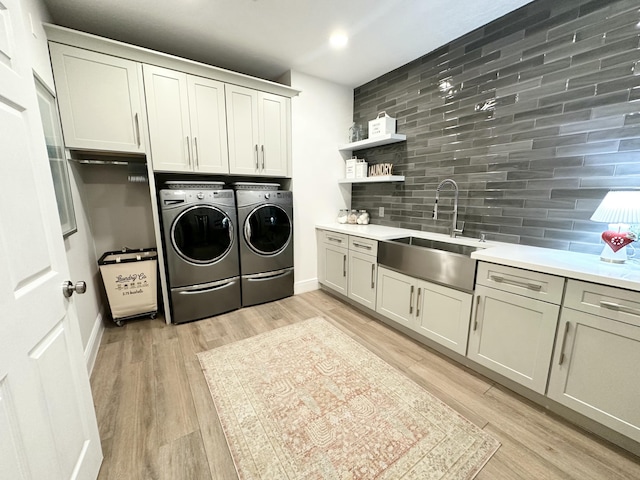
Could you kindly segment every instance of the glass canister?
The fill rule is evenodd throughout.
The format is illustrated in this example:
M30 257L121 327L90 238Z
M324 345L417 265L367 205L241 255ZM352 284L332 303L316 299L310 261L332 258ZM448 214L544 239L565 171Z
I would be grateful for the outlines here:
M362 125L357 124L354 122L349 129L348 141L351 143L363 140L363 130Z
M346 224L348 221L349 212L348 209L340 209L338 215L337 219L338 223L342 224Z
M352 224L356 224L357 222L358 214L357 210L353 209L348 216L348 222L346 223Z
M369 224L370 218L369 213L365 210L360 210L356 221L357 224L365 225Z

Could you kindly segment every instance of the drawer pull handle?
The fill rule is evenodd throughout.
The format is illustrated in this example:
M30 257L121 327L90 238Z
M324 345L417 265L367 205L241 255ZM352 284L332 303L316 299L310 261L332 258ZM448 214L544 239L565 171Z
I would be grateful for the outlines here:
M565 354L564 352L570 324L569 322L565 322L564 334L562 340L560 353L559 362L558 364L561 365L563 364L565 358Z
M495 275L490 275L490 279L496 282L500 283L513 284L511 285L521 286L531 290L538 291L542 290L542 285L527 282L523 282L511 279L507 279L501 276Z
M476 308L474 318L474 324L473 331L476 331L478 326L478 314L480 305L481 297L482 296L478 295L476 297Z
M372 264L371 267L371 288L372 290L375 286L374 280L375 278L375 264Z
M410 291L410 299L409 314L412 314L413 310L413 299L414 291L414 287L412 284Z
M368 245L366 245L354 242L353 244L355 247L362 248L369 250L373 249L372 248L372 246Z
M344 255L343 258L343 277L346 277L346 271L347 255Z
M640 309L633 308L611 302L605 301L599 301L600 305L605 308L626 313L633 315L640 315Z
M420 315L420 302L421 292L421 288L418 288L416 304L416 317L419 317Z
M342 243L342 240L338 238L331 237L327 237L328 240L331 241L339 243Z

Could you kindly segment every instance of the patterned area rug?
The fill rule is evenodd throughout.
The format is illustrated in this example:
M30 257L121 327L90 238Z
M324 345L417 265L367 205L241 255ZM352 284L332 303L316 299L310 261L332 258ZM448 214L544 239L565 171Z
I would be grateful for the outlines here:
M201 353L199 357L240 479L279 479L472 479L500 446L499 442L468 421L400 372L323 319L318 317Z

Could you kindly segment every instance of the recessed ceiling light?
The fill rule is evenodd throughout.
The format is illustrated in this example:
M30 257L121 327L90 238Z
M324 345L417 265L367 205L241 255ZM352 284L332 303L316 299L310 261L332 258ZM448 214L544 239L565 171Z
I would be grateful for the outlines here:
M336 32L331 35L329 40L332 47L336 49L344 48L347 45L348 41L348 36L344 33L340 32Z

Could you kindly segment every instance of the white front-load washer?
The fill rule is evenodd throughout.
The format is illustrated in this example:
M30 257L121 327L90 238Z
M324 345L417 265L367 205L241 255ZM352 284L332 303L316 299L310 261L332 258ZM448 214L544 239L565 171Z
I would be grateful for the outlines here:
M166 265L171 301L172 319L175 324L209 317L241 307L241 294L238 247L236 227L236 208L233 190L198 188L186 189L164 189L159 191Z

